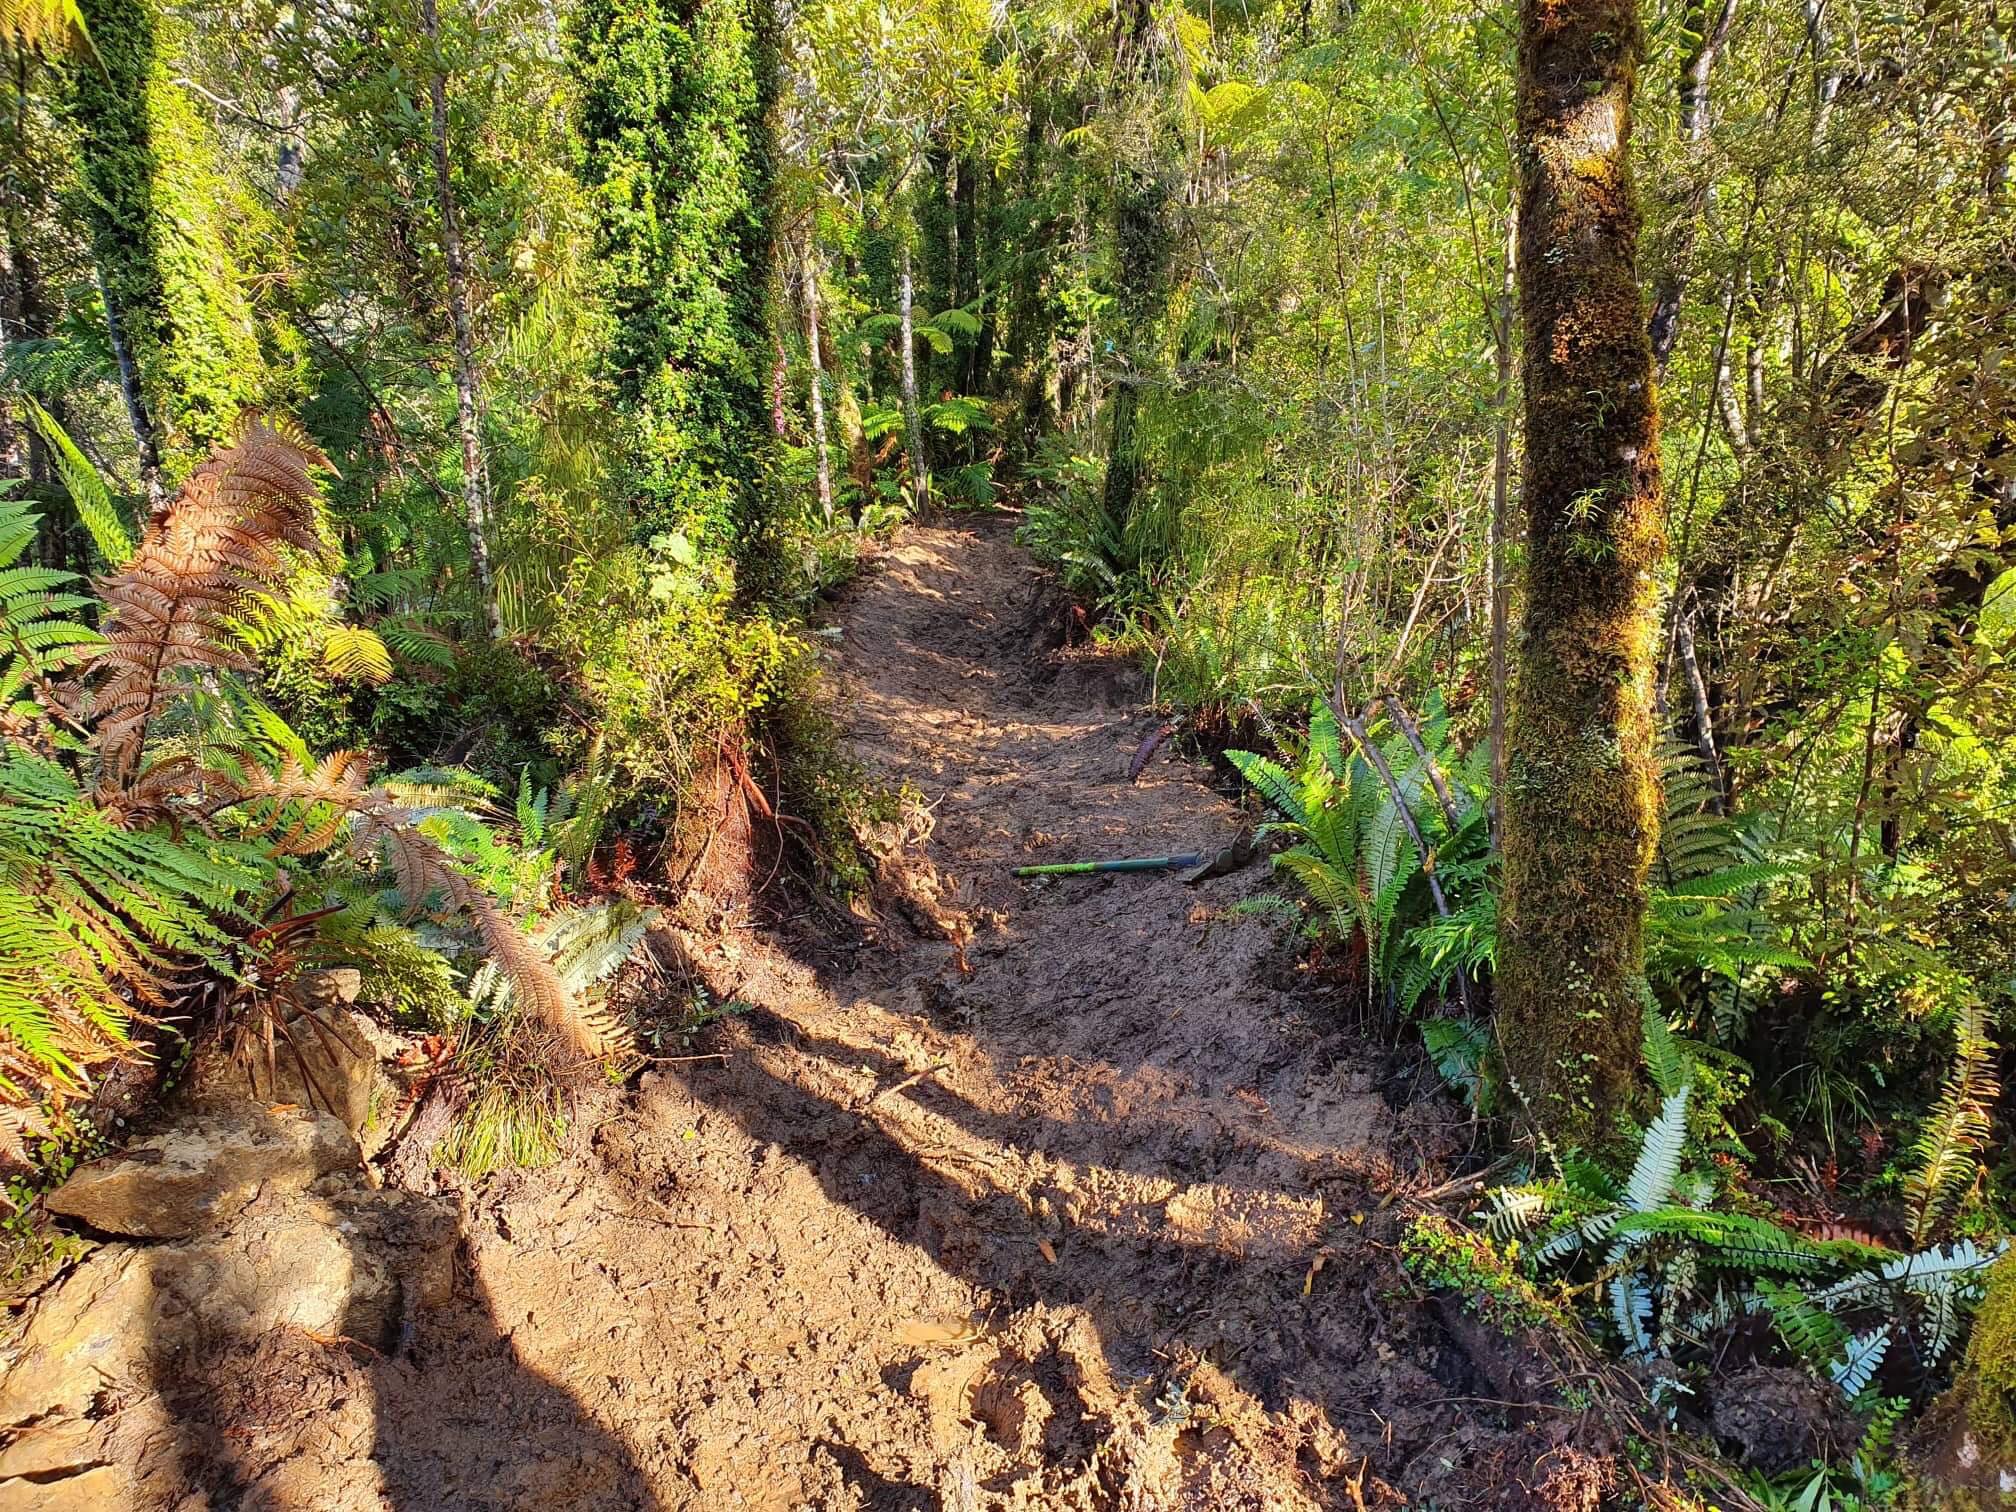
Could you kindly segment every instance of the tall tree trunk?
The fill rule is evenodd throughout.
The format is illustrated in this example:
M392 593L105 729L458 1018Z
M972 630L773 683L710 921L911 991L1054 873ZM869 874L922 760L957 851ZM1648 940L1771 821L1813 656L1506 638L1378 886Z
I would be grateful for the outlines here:
M1649 697L1654 633L1652 575L1663 551L1656 407L1650 349L1635 260L1639 221L1628 155L1634 74L1644 39L1635 0L1521 0L1518 100L1519 288L1524 330L1527 552L1523 633L1509 724L1499 962L1500 1040L1509 1069L1535 1118L1560 1144L1589 1146L1616 1134L1634 1085L1640 1039L1646 876L1656 845L1660 798Z
M122 398L138 455L140 476L151 513L166 507L159 430L145 384L151 372L159 382L156 358L170 338L164 282L157 254L153 198L156 163L147 110L156 50L152 17L139 0L85 0L81 10L93 41L93 63L73 70L68 104L81 134L81 200Z
M982 173L973 158L960 162L957 195L952 206L954 225L959 229L958 256L954 272L956 292L954 303L963 307L974 303L982 293L979 262L982 225ZM982 380L981 355L987 336L985 304L975 313L982 322L982 330L959 352L956 368L961 393L979 393Z
M816 246L808 233L802 264L803 301L810 382L810 404L818 499L822 521L830 526L834 517L833 497L824 390L824 378L819 316L819 290Z
M1502 282L1494 318L1496 346L1494 385L1495 411L1492 508L1489 546L1492 805L1491 822L1494 840L1499 833L1506 758L1506 725L1509 676L1508 659L1510 588L1506 567L1506 549L1510 531L1510 494L1515 376L1514 323L1517 311L1517 208L1509 218L1505 240Z
M101 268L98 281L110 345L114 359L120 393L137 450L140 478L150 517L158 516L168 507L158 437L142 386L141 377L128 334L125 318L110 283Z
M1714 175L1704 158L1710 130L1709 83L1715 59L1733 22L1739 0L1717 0L1712 20L1705 0L1688 9L1688 26L1700 40L1683 65L1679 87L1681 129L1693 159L1691 168L1700 176L1675 230L1668 266L1657 281L1649 327L1651 350L1656 371L1662 378L1677 340L1687 269L1697 237L1697 221L1713 207Z
M453 189L448 146L449 126L445 73L436 0L420 0L423 24L433 55L430 70L433 157L454 343L458 426L462 449L463 499L472 572L479 587L490 639L501 640L504 632L494 585L487 538L488 516L478 394L479 385L470 312L469 282Z
M1108 458L1103 497L1103 514L1116 531L1124 530L1136 508L1144 468L1138 423L1139 384L1154 360L1154 340L1167 303L1171 233L1168 210L1169 187L1159 176L1123 168L1123 181L1117 192L1116 221L1119 285L1116 302L1120 319L1120 355L1126 369L1116 379L1110 407Z
M914 293L911 249L906 241L901 253L899 277L900 369L900 393L905 452L911 478L914 509L921 515L927 504L929 481L926 474L921 415L918 401L913 306Z

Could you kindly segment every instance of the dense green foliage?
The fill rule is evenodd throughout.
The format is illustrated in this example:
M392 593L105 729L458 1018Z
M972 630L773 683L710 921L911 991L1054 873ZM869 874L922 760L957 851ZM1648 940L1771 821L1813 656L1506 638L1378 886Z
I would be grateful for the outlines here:
M679 530L709 546L759 531L764 512L761 372L766 333L771 165L769 110L774 89L771 26L763 0L729 4L635 4L625 0L593 0L572 18L571 57L578 82L581 172L599 222L595 254L613 325L603 359L625 409L625 443L634 508L645 530Z

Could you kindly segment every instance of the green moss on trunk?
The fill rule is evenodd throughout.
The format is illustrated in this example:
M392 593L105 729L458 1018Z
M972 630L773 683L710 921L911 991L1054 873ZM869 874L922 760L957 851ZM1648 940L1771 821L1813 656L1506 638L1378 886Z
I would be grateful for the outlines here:
M596 199L603 287L613 316L608 364L627 430L630 493L641 534L673 529L735 544L746 561L767 531L764 359L770 348L765 308L770 259L773 152L768 116L775 89L774 13L765 0L586 0L571 21L570 53L579 86L580 174Z
M1503 835L1505 890L1498 982L1505 1059L1534 1113L1557 1139L1586 1145L1606 1137L1629 1098L1638 1055L1645 877L1655 846L1660 803L1648 698L1654 633L1653 572L1663 549L1656 407L1650 353L1635 261L1639 222L1628 156L1634 74L1643 39L1635 0L1522 0L1519 80L1520 280L1527 440L1524 496L1528 535L1524 618L1509 733Z
M1155 346L1169 294L1169 264L1173 243L1168 186L1158 176L1123 167L1116 193L1116 208L1118 344L1127 368L1117 378L1110 405L1108 461L1103 493L1103 509L1116 534L1125 531L1137 505L1144 472L1143 440L1138 424L1139 384L1155 362Z
M144 0L82 0L95 49L70 64L66 107L80 138L77 210L88 233L91 256L137 379L136 440L157 446L171 482L227 435L242 408L292 400L298 379L283 349L280 363L270 362L262 337L285 347L291 338L282 329L262 329L236 254L243 242L270 235L270 216L221 168L214 134L194 99L175 79L180 26L156 16Z

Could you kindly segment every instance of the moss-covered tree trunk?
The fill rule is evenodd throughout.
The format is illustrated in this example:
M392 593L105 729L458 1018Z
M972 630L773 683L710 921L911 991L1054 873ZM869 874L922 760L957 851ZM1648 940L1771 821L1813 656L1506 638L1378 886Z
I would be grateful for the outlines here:
M1103 512L1116 534L1125 530L1137 506L1145 466L1138 420L1141 385L1155 364L1155 346L1168 301L1169 262L1172 245L1168 187L1159 174L1122 167L1116 198L1118 344L1125 368L1114 375L1114 387L1108 410L1108 457L1103 496Z
M1521 0L1518 98L1519 222L1518 279L1524 338L1527 557L1524 616L1508 738L1503 846L1504 890L1498 965L1500 1036L1508 1065L1535 1117L1561 1142L1588 1144L1610 1133L1632 1090L1640 1035L1646 874L1655 847L1660 801L1649 700L1653 635L1653 572L1663 547L1655 396L1645 314L1635 263L1639 220L1628 156L1634 79L1643 37L1635 0Z
M73 65L69 104L81 141L80 194L121 394L138 456L140 477L150 510L159 510L166 502L156 421L142 380L142 367L168 339L165 288L155 245L154 194L155 160L147 105L156 45L153 19L142 0L84 0L81 9L94 44L92 54Z
M774 165L769 110L775 89L774 12L768 0L582 0L570 21L570 55L577 78L581 176L596 200L600 272L613 323L607 358L625 428L631 502L643 539L677 529L708 548L730 547L741 566L767 571L772 493L766 477L770 448L762 369L771 345L766 308L772 245L770 201Z
M261 338L276 329L270 317L262 316L238 253L268 233L267 212L223 166L214 132L180 75L188 25L174 11L139 0L80 0L93 45L70 59L63 105L76 130L79 163L73 198L101 289L107 333L150 504L159 507L179 475L226 435L244 407L294 398L289 370L269 360Z

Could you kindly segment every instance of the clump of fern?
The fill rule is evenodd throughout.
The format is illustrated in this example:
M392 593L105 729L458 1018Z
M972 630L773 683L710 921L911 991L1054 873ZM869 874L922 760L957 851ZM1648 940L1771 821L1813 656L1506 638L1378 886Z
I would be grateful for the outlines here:
M349 750L317 756L247 690L257 639L242 632L303 562L326 561L314 471L325 463L299 432L254 418L192 476L130 549L109 512L94 532L116 568L97 582L97 630L68 617L95 607L67 574L17 566L37 519L11 500L0 503L0 863L0 1154L16 1155L48 1111L90 1090L102 1066L132 1052L134 1021L188 1019L203 1003L268 1060L292 1033L291 984L341 936L362 929L451 922L475 935L520 1012L572 1055L600 1055L608 1048L600 1021L581 1011L545 949L511 915L523 900L450 852L471 834L424 793L369 780L367 758ZM580 838L528 794L520 814L554 836L537 865ZM359 913L359 888L376 900Z
M1311 702L1307 748L1292 771L1258 753L1236 750L1225 753L1237 771L1282 817L1262 829L1294 842L1274 856L1275 869L1293 878L1316 908L1316 929L1340 939L1363 937L1375 979L1393 988L1399 1008L1410 1012L1431 987L1447 987L1470 956L1451 941L1431 958L1413 947L1414 932L1437 919L1447 927L1456 919L1475 920L1466 907L1483 892L1488 837L1483 796L1488 755L1481 747L1462 757L1450 745L1447 717L1437 701L1419 730L1419 750L1399 726L1364 731L1378 746L1371 755L1359 748L1327 701L1319 697ZM1438 887L1444 904L1457 905L1447 917L1434 904ZM1445 802L1435 784L1455 774ZM1412 837L1418 832L1427 846L1425 854Z
M1967 1241L1905 1254L1853 1240L1816 1241L1761 1216L1714 1206L1718 1183L1706 1172L1688 1167L1689 1111L1698 1071L1693 1051L1649 1001L1645 1018L1645 1060L1661 1099L1627 1173L1614 1173L1579 1153L1561 1157L1550 1178L1494 1189L1481 1216L1490 1238L1521 1244L1535 1271L1579 1272L1605 1298L1607 1319L1627 1359L1647 1364L1705 1363L1712 1336L1747 1315L1767 1318L1788 1353L1856 1398L1869 1388L1896 1338L1909 1335L1927 1368L1945 1359L1959 1340L1965 1313L1979 1298L1984 1273L1999 1252Z
M475 1179L501 1164L536 1165L554 1158L567 1126L568 1095L564 1079L555 1076L551 1030L521 1008L513 977L493 960L478 968L471 981L472 1016L465 1024L458 1053L458 1071L466 1096L439 1153L442 1160ZM563 986L578 1004L577 1014L611 1040L615 1029L600 989L631 958L659 918L657 910L612 897L585 906L557 908L536 933L536 942L549 957Z

